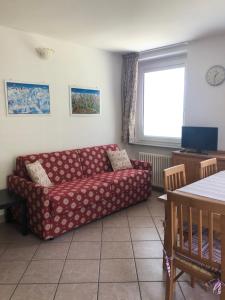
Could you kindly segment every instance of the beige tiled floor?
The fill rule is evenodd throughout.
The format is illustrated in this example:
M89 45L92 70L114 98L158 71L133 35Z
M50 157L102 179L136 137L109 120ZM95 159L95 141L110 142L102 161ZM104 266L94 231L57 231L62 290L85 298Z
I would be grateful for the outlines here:
M162 251L163 229L162 223L164 216L163 204L156 199L158 194L154 193L149 200L77 229L51 241L41 241L31 234L25 237L21 235L13 225L7 224L0 224L0 300L114 300L163 300L165 296L165 274L162 269ZM220 299L208 292L205 292L198 284L193 290L188 283L189 277L185 275L178 280L174 300Z

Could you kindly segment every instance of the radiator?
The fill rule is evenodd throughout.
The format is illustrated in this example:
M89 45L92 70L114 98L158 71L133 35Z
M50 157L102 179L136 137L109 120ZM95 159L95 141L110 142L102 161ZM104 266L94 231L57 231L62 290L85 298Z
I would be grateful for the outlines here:
M152 165L152 185L155 186L159 187L163 187L163 170L171 166L171 156L166 155L152 154L154 153L139 152L139 159L145 161L150 162Z

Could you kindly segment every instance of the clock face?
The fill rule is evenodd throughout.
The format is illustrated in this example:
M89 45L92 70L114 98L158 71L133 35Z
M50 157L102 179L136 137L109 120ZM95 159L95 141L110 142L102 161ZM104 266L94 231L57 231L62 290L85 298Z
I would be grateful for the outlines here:
M206 79L207 83L213 86L217 86L221 84L225 79L225 69L224 67L219 65L215 65L208 70L206 74Z

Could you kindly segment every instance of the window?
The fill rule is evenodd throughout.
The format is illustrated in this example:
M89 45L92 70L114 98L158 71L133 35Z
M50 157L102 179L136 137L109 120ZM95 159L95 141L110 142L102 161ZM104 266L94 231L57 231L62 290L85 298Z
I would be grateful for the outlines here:
M185 66L185 58L184 54L179 56L147 61L139 62L139 76L137 112L138 112L136 129L138 142L140 143L158 146L173 147L177 147L180 145L181 135L181 130L183 123L184 99Z

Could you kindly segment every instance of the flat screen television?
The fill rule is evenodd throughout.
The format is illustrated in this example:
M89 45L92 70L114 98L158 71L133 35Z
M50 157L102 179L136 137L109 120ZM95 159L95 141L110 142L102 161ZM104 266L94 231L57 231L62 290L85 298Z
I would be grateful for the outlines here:
M187 149L200 153L210 151L215 151L217 150L218 138L218 128L214 127L201 127L183 126L182 128L182 132L181 147L187 150Z

